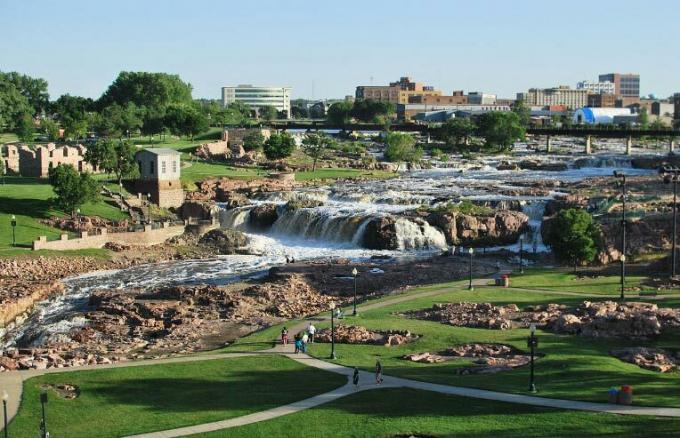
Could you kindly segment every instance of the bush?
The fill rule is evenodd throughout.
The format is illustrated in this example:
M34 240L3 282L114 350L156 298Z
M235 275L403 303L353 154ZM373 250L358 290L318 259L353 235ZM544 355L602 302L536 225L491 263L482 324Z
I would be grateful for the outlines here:
M449 203L433 208L425 208L425 211L445 214L446 213L454 214L455 213L473 216L481 216L486 217L495 215L495 210L489 207L481 206L475 204L469 200L464 200L457 204L453 203Z
M588 263L593 261L597 253L597 242L600 238L601 233L599 227L594 223L591 215L583 209L566 209L559 212L551 222L546 236L545 243L551 247L557 259L561 262L579 264Z
M293 137L284 132L280 134L273 133L264 145L264 152L267 159L274 160L286 158L290 156L295 149L296 146Z

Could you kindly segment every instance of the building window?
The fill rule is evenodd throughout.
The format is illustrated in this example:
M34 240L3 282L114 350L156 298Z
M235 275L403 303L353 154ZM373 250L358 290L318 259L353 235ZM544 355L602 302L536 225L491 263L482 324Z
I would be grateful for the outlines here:
M149 170L150 174L154 175L154 163L155 162L151 161L149 163Z
M173 174L176 174L177 172L177 162L178 161L174 160L172 162L172 170Z
M161 173L164 174L166 173L166 163L167 162L163 161L161 163Z

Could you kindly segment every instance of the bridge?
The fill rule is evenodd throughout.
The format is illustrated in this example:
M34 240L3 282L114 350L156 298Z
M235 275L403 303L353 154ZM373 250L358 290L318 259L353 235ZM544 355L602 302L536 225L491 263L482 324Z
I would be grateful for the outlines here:
M645 137L664 138L669 139L669 152L674 152L675 146L675 138L680 138L680 130L672 129L646 129L608 125L601 127L585 126L559 127L531 127L526 130L527 134L546 137L546 152L552 152L552 138L559 136L584 137L584 152L588 154L592 153L592 138L621 138L626 139L626 154L630 155L632 151L633 139ZM323 120L313 121L273 121L267 126L276 129L333 130L358 131L383 131L386 126L382 124L358 123L336 124ZM389 125L390 130L406 132L416 132L427 135L435 133L440 126L410 123L397 123Z

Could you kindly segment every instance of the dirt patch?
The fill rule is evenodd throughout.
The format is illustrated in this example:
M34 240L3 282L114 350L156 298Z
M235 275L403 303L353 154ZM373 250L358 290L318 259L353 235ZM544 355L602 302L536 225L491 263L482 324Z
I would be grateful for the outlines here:
M474 343L470 344L465 344L450 348L441 352L433 353L428 352L405 355L401 359L422 363L437 363L464 358L473 358L472 365L460 368L456 370L456 374L462 375L475 374L491 374L511 370L520 366L524 366L530 362L530 356L523 352L509 345L499 344L481 344Z
M416 340L420 337L407 331L372 331L360 326L353 326L337 325L335 328L335 342L339 343L352 344L382 345L387 346L397 346ZM331 329L324 329L319 331L315 337L315 342L331 342Z
M625 362L637 365L642 368L662 373L680 370L680 350L669 350L639 347L628 348L610 351L611 355Z

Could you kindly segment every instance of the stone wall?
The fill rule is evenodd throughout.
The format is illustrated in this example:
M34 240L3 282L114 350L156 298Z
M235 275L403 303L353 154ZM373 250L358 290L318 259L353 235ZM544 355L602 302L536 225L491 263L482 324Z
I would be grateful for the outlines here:
M46 236L41 236L33 242L33 250L39 250L43 249L63 251L64 250L75 250L91 248L101 248L107 243L115 243L123 245L136 246L149 246L163 243L168 239L183 234L185 230L185 225L177 225L173 226L168 223L162 223L161 228L154 229L149 225L144 226L144 231L116 233L108 233L106 229L101 229L100 234L90 234L83 232L79 238L69 239L67 234L62 234L60 240L52 241L47 241Z

